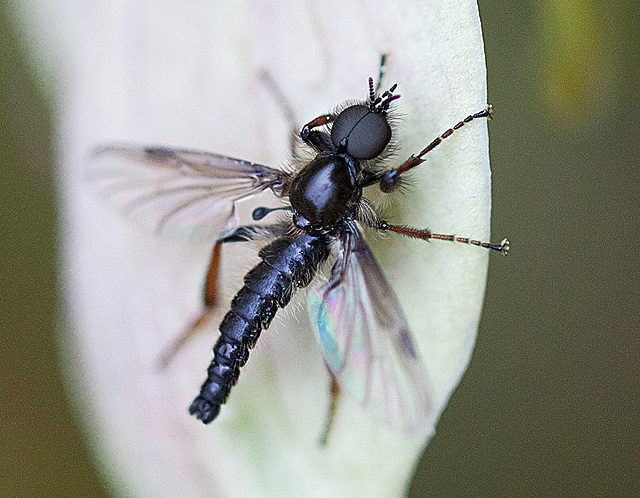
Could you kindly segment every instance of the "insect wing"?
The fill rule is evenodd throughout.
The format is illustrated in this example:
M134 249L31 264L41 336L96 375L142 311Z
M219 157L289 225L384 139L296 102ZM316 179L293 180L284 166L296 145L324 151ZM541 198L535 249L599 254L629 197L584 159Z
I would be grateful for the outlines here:
M188 239L194 242L213 241L222 230L237 228L238 224L234 216L235 201L258 194L269 187L277 193L285 176L284 172L266 166L207 152L156 147L107 146L97 149L93 154L88 180L105 197L133 219L151 228L158 234Z
M423 427L431 421L433 409L428 376L418 354L399 303L362 235L354 228L343 242L329 282L310 291L308 303L312 326L321 345L327 365L341 386L377 417L392 426L408 432Z

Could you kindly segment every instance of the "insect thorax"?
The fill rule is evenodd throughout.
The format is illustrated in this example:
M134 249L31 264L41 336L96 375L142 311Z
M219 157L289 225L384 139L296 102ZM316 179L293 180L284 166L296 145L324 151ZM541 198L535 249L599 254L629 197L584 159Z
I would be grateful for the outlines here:
M295 224L302 229L311 226L321 226L325 228L329 228L350 212L360 199L361 195L361 188L355 183L357 165L339 155L323 156L319 155L302 169L296 176L290 187L289 197L293 211Z

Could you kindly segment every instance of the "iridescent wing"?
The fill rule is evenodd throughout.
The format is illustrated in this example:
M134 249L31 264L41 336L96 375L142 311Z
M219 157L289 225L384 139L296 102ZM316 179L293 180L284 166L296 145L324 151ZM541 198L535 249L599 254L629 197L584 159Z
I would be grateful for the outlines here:
M254 163L206 152L157 147L105 146L93 152L88 181L105 197L133 219L163 235L186 238L194 242L214 241L221 231L237 228L238 223L235 219L235 204L238 200L252 196L269 188L277 194L286 176L285 172Z
M408 432L423 428L432 421L433 411L429 380L414 343L398 301L358 228L354 226L342 239L330 281L309 291L308 305L312 326L321 345L327 366L335 376L340 386L377 417L392 426Z

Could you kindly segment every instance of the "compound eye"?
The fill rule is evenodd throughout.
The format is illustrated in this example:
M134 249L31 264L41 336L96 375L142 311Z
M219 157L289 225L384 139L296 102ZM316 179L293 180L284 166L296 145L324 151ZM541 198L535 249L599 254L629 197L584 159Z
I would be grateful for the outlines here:
M334 145L339 148L346 148L347 153L356 159L364 160L374 158L381 154L391 139L391 128L385 115L381 113L372 112L367 105L353 105L342 111L333 123L331 131L331 138Z

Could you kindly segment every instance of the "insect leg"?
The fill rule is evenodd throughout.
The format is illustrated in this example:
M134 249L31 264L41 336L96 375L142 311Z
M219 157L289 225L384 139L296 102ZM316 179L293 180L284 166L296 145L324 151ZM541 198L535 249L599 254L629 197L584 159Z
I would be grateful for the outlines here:
M323 431L319 439L319 444L322 446L326 446L337 410L341 392L339 385L336 378L330 370L328 370L330 375L330 397L327 414Z
M181 348L193 337L208 324L214 313L217 302L218 282L219 270L221 258L221 246L226 243L233 242L244 242L252 240L261 233L272 233L276 230L271 227L249 225L239 227L229 232L222 234L215 243L203 290L203 308L201 313L176 339L172 344L170 344L160 356L159 361L160 368L167 368L170 363Z
M306 143L311 146L318 149L324 149L331 148L330 141L330 137L325 133L313 129L315 128L320 127L335 121L336 115L334 114L326 114L318 117L303 126L299 134L300 138Z
M375 88L370 87L369 97L370 101L374 101L376 96L379 94L386 72L387 65L391 57L391 53L387 52L383 52L381 55L379 69L378 80Z
M259 78L271 94L278 105L283 115L287 120L290 131L290 143L291 153L293 157L297 157L297 151L298 141L297 141L299 126L299 122L289 101L280 87L269 72L263 69L259 74Z
M307 144L315 148L323 149L330 148L330 140L327 134L313 129L329 124L336 118L336 114L326 114L318 117L306 124L300 129L298 126L298 121L291 105L279 86L268 71L264 70L260 72L260 78L267 88L272 94L282 111L288 122L291 132L290 146L292 156L297 157L298 147L299 143L297 139L298 136Z
M434 233L427 229L419 229L403 226L390 224L382 220L377 220L371 227L383 231L389 231L410 237L422 240L428 240L435 239L468 244L481 247L499 252L506 256L510 247L509 239L505 238L498 244L492 244L488 242L484 242L454 235L447 235Z
M454 132L473 120L481 118L491 118L492 114L492 109L491 105L487 105L483 110L474 114L468 116L453 126L437 137L426 147L422 151L416 155L412 155L401 165L397 168L384 172L381 177L371 181L369 184L372 184L379 180L381 190L386 193L391 192L398 186L398 182L402 174L419 165L424 161L423 157L441 143L445 139L452 135Z

